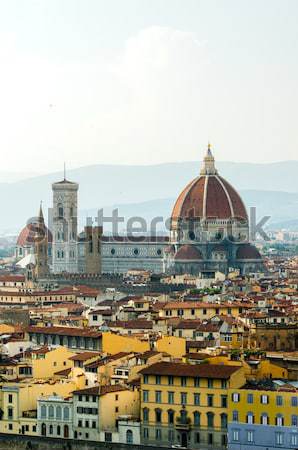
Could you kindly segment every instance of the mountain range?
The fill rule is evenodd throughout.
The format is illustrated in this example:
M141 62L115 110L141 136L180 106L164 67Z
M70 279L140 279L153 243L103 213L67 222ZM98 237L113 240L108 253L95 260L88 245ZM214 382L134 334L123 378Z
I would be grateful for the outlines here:
M78 168L67 172L67 178L79 183L79 208L82 221L85 216L93 216L97 209L105 206L105 212L109 213L115 207L119 207L119 214L127 217L136 215L149 219L155 216L168 217L175 199L184 186L193 178L199 174L201 164L197 161L143 166L115 165L95 165ZM225 162L217 162L218 172L231 183L240 192L247 207L255 206L259 217L266 215L271 215L270 224L279 223L279 227L284 223L289 223L298 229L298 186L297 181L298 161L284 161L279 163L261 164ZM29 218L37 214L42 199L45 212L51 205L51 183L63 179L63 173L52 173L10 182L0 181L0 199L1 209L0 234L18 232ZM6 180L4 175L1 179Z

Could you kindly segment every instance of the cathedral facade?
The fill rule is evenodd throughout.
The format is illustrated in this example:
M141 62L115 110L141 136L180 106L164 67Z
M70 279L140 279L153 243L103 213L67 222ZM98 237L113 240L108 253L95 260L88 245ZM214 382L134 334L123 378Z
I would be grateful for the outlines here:
M88 225L78 235L78 184L65 179L52 184L53 203L49 220L49 231L45 226L45 241L41 247L40 239L37 243L30 230L33 224L28 224L19 235L16 248L16 260L24 260L27 255L34 254L36 267L38 266L42 251L47 247L47 252L43 253L42 268L39 272L40 276L49 273L95 274L104 273L122 274L131 269L144 269L154 273L199 274L204 271L219 271L226 274L233 269L243 274L263 270L262 258L256 247L249 243L249 228L248 217L245 206L239 194L227 181L218 174L210 147L208 148L200 174L186 186L178 197L174 205L171 218L170 236L104 236L102 227ZM48 272L44 267L46 253Z

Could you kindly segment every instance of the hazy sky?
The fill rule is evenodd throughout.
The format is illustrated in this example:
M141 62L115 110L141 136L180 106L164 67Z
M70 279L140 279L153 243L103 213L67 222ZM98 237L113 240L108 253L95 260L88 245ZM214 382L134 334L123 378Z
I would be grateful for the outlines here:
M208 140L213 144L215 156L220 160L269 162L287 159L298 159L298 0L8 0L0 0L0 146L2 157L1 171L48 171L61 169L64 159L69 167L98 163L141 164L201 159Z

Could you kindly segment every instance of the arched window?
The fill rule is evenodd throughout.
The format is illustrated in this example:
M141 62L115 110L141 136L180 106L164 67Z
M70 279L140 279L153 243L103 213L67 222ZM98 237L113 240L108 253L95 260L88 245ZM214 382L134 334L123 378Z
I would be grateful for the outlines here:
M248 412L246 418L246 423L249 424L254 424L254 416L252 412Z
M54 418L54 407L51 405L50 405L48 410L49 416L49 418Z
M174 411L170 409L169 411L168 409L168 423L170 424L174 424Z
M148 422L149 420L149 410L148 408L144 408L143 411L143 422Z
M194 414L194 425L196 426L200 426L201 420L201 413L197 411L195 411Z
M267 414L265 413L261 414L260 424L261 423L263 425L269 425L269 418Z
M41 407L41 418L46 418L47 414L46 407L47 406L43 405Z
M61 428L59 424L57 427L57 435L60 436L61 432Z
M62 418L62 411L61 406L57 406L56 411L56 419L58 419L58 420Z
M69 420L69 409L68 407L64 407L63 412L63 419L65 420Z
M284 424L284 417L280 414L279 413L276 417L276 425L279 426L283 426Z
M133 444L133 432L131 430L127 430L126 433L126 443L129 444Z
M227 422L228 424L227 415L226 413L222 413L221 416L221 428L227 428Z
M46 436L46 425L47 424L43 423L42 422L41 431L42 436Z
M49 428L49 434L52 435L53 433L53 425L50 425Z
M159 423L162 421L162 413L161 409L157 408L156 410L155 408L155 420L158 424Z
M213 428L214 426L214 413L212 412L208 412L207 415L207 425L209 428Z

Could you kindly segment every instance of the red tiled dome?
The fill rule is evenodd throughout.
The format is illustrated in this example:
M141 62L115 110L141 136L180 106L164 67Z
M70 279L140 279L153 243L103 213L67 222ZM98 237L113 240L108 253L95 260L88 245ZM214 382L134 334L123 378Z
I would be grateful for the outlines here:
M209 148L207 154L204 159L204 165L200 175L188 184L179 196L174 206L172 213L172 220L193 218L214 219L229 219L236 218L248 221L247 213L243 201L237 192L226 180L219 176L214 165L214 158Z
M195 246L191 245L184 245L179 248L174 258L176 260L202 260L203 258L201 253Z
M245 207L241 198L235 189L223 178L217 175L203 175L198 177L188 184L179 196L174 206L172 214L172 219L200 218L209 219L226 219L237 218L247 220L247 213Z
M41 232L46 234L47 232L48 242L51 243L52 241L52 234L47 228L45 225L42 225L37 222L35 223L30 223L25 226L20 233L17 240L17 246L23 247L26 246L30 246L34 244L36 238Z
M259 252L256 247L250 244L242 244L238 249L236 254L236 258L239 260L244 259L253 259L251 260L261 259L261 256Z

